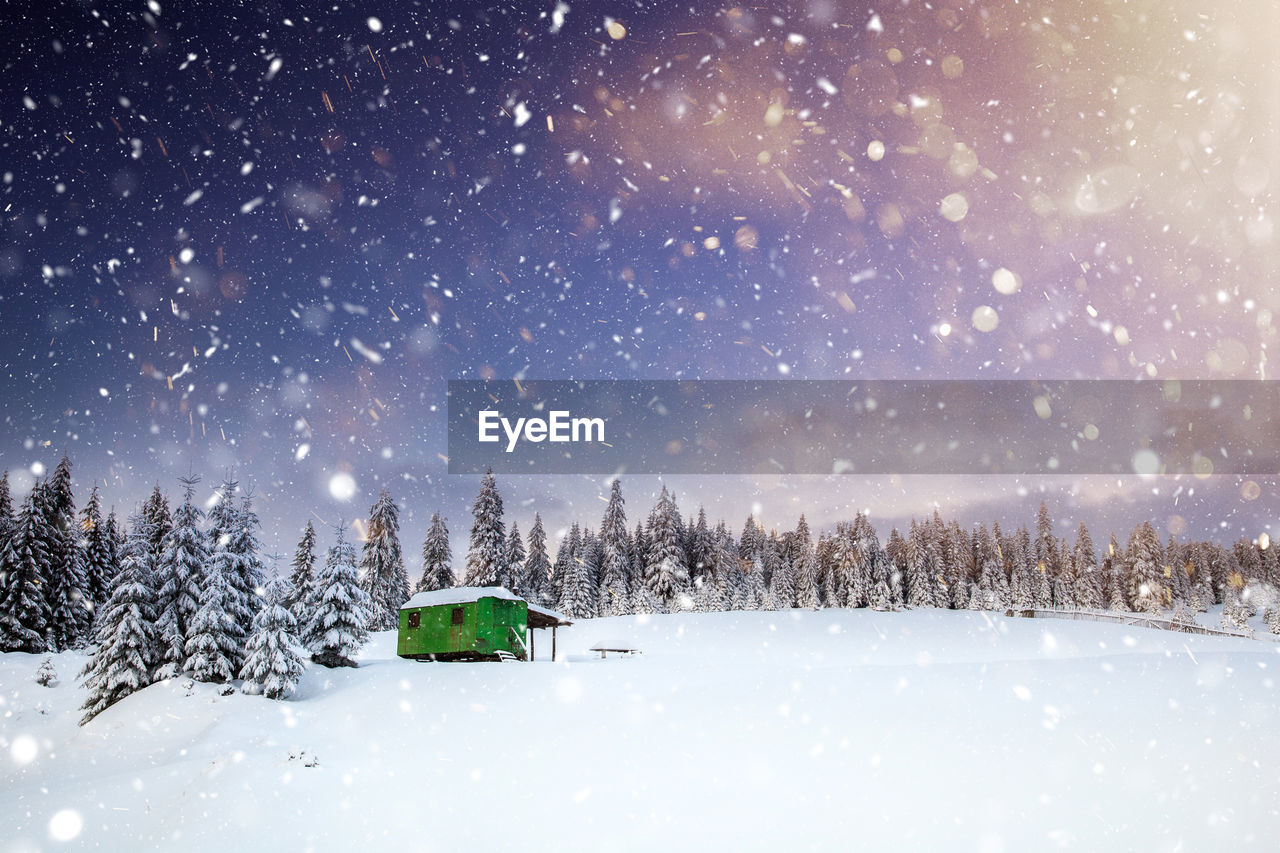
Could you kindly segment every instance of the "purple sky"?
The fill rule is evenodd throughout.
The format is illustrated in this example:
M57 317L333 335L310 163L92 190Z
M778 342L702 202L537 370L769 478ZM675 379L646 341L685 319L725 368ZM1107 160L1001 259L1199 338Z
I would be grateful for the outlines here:
M66 4L9 23L0 91L0 389L0 460L21 492L65 451L74 458L78 497L95 481L122 512L157 481L176 494L178 476L200 471L208 488L228 470L257 495L268 545L290 550L305 517L359 519L385 484L405 506L407 550L415 555L432 509L442 508L461 547L478 478L445 473L444 387L449 378L1268 378L1277 311L1274 179L1280 180L1280 68L1271 42L1280 14L1273 3L1100 2L869 7L817 0L764 7L532 2L513 8L394 2L290 13L271 3L219 13L167 4ZM1143 518L1197 536L1255 535L1272 523L1275 479L881 478L874 481L793 477L673 479L686 514L700 502L739 529L748 511L784 528L803 510L819 527L868 506L884 524L939 509L964 520L1031 521L1042 494L1064 527L1086 519L1098 540ZM597 479L502 477L508 509L526 531L536 508L555 531L575 516L596 525L608 487ZM624 479L632 520L648 512L658 480Z

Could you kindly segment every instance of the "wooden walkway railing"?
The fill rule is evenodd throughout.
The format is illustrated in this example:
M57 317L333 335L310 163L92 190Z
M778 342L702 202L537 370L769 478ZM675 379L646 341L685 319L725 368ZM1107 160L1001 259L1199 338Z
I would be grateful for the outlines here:
M1176 621L1169 617L1123 611L1041 608L1011 608L1005 611L1005 616L1029 618L1052 618L1072 620L1105 622L1194 634L1232 637L1250 639L1280 640L1278 636L1268 633L1249 633L1205 626L1199 624Z

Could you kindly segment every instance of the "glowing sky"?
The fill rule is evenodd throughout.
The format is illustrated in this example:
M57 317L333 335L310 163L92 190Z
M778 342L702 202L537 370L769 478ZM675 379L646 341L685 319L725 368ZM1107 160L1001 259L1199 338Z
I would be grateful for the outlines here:
M1280 179L1280 69L1273 46L1280 16L1272 2L952 2L882 6L821 1L742 7L546 2L503 7L393 2L296 12L268 3L234 11L154 3L60 5L8 24L0 90L0 391L5 401L0 456L21 491L65 450L74 457L79 494L97 480L123 512L157 479L169 489L191 468L213 479L230 469L257 494L271 543L287 549L306 515L359 517L386 482L407 508L406 538L419 541L431 511L442 506L460 535L476 482L444 473L444 389L447 378L1273 377L1268 357L1279 307L1273 182ZM1277 488L1221 478L1196 482L915 478L833 483L799 479L676 482L686 513L701 499L737 526L756 504L770 524L791 525L801 509L825 523L858 506L892 519L942 506L969 522L998 515L1028 520L1043 487L1065 523L1077 515L1125 529L1143 515L1200 534L1235 535L1268 524ZM507 479L508 507L526 530L536 508L558 526L574 515L596 522L599 481ZM635 478L632 517L646 511L656 479Z

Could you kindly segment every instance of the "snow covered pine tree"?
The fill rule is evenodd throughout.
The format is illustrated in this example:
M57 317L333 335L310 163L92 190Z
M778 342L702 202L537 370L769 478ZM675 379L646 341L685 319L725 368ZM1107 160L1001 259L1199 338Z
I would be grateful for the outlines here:
M337 542L328 552L325 564L318 577L306 608L310 616L303 633L303 641L312 654L312 661L330 668L341 666L356 667L353 657L367 640L368 597L359 584L353 547L345 541L344 527L341 521L337 528Z
M287 605L292 593L287 580L276 576L267 586L265 603L254 619L251 633L246 646L246 659L239 676L244 680L241 691L251 694L261 693L269 699L285 699L294 692L305 668L304 649L298 641L296 620Z

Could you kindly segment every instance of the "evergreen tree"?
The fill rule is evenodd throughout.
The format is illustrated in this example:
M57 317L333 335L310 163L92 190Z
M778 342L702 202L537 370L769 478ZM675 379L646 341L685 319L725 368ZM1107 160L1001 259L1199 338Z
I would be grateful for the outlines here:
M615 616L624 615L631 612L629 544L625 514L625 502L621 493L620 480L614 478L611 488L611 494L601 523L600 542L602 553L600 568L601 577L599 589L599 611L601 616ZM703 530L705 534L705 513L701 517Z
M892 609L892 604L887 583L883 580L879 580L872 587L869 601L869 605L872 610L879 611L887 611Z
M1066 551L1064 541L1058 560L1059 569L1058 574L1052 578L1052 596L1053 606L1062 609L1073 609L1077 607L1077 603L1075 594L1076 576L1072 558Z
M181 669L200 682L224 683L232 680L236 671L235 663L242 651L240 640L244 630L237 625L227 609L229 591L226 577L218 570L210 570L203 579L199 607L187 626L187 638L184 646L185 660Z
M1092 610L1101 609L1103 605L1103 592L1100 577L1100 573L1096 567L1081 571L1077 571L1075 578L1075 595L1076 603L1079 608Z
M267 586L265 603L255 617L246 647L246 659L239 676L245 680L241 690L246 693L261 693L270 699L285 699L294 692L305 668L304 652L297 637L297 621L287 605L294 594L288 581L276 576Z
M725 610L746 610L749 590L746 569L749 565L742 560L736 544L725 523L721 521L717 525L714 536L714 558L713 569L714 575L722 591Z
M969 609L998 609L1004 606L1000 593L1000 581L1003 577L997 546L984 526L979 526L976 538L977 546L975 550L979 566L978 581L971 586L970 595L971 599ZM973 602L976 589L977 603Z
M80 524L83 538L82 548L88 597L95 609L106 603L110 593L110 585L116 571L112 563L113 559L114 543L101 515L101 507L98 489L95 484L83 511Z
M118 524L114 508L108 513L105 523L106 536L105 541L109 555L108 564L113 574L108 580L108 590L114 581L115 576L121 569L125 544L124 530Z
M697 579L711 571L712 566L713 552L711 532L708 527L705 510L700 506L696 522L689 524L688 545L686 557L691 583L695 583Z
M760 551L757 545L753 556L749 561L744 557L739 558L744 568L746 587L746 593L743 608L748 611L756 611L764 608L768 591L764 581L764 574L763 561Z
M508 532L504 550L504 563L506 576L499 579L499 585L524 598L527 584L523 576L526 553L523 541L516 523L514 519Z
M201 528L203 513L193 502L194 487L200 480L194 476L180 480L184 487L184 499L173 519L169 519L167 509L163 521L167 530L163 540L158 563L153 561L158 598L156 611L158 635L161 647L160 662L165 664L163 675L174 676L186 666L188 640L193 636L192 625L204 602L203 590L208 584L207 575L211 570L208 542ZM148 536L147 548L151 548L154 540L154 516L144 507L140 521ZM140 543L133 543L131 531L130 547L141 547ZM206 623L207 628L216 627L216 620Z
M46 523L44 512L36 503L38 485L26 497L0 558L0 651L21 651L40 654L48 649L47 636L51 614L43 589L50 569L50 556L47 550L47 538L41 530Z
M561 541L555 566L555 575L558 594L558 610L571 618L590 618L595 616L595 592L590 568L581 556L584 546L579 527L576 522L572 527L569 536Z
M452 555L446 521L437 509L433 514L428 532L422 548L423 574L416 587L416 592L431 591L454 587L456 581L451 565Z
M147 528L150 532L150 545L154 563L158 565L162 558L164 540L172 528L172 521L167 498L161 491L158 483L144 504L142 510L142 518Z
M234 571L225 575L229 588L228 610L241 628L240 637L242 641L257 612L262 607L265 582L265 569L260 552L261 548L258 536L261 522L253 508L251 494L245 494L233 513L234 523L229 530L229 539L225 549L236 558L226 567L234 567ZM219 550L215 547L214 553L215 559Z
M844 522L838 522L835 534L820 534L815 548L817 569L819 601L823 607L839 607L841 602L847 597L840 579L837 575L835 560L836 540L844 526Z
M535 513L535 519L528 535L528 550L522 574L523 581L531 601L540 604L549 603L548 590L551 568L546 542L546 534L539 514Z
M308 519L291 564L291 582L288 588L289 597L286 603L297 624L305 624L305 604L314 584L316 555L315 553L316 539L314 526Z
M302 634L305 645L312 653L312 661L327 667L356 666L353 657L366 642L369 599L359 584L354 548L345 541L344 528L341 522L337 528L337 543L329 549L323 569L317 579L307 606L309 617Z
M674 500L664 485L659 500L650 518L649 530L650 546L644 579L657 600L668 609L675 610L681 608L680 599L688 595L690 580L684 552L680 545L680 521Z
M906 563L906 605L913 608L935 607L933 571L930 562L930 554L923 529L913 518L904 548L904 556Z
M129 695L148 686L152 681L152 671L159 662L160 645L155 625L157 597L149 530L142 514L131 518L131 530L122 554L120 570L114 579L109 598L98 610L95 626L96 650L81 675L88 694L82 709L85 713L79 723L83 726L104 710Z
M968 607L970 578L974 575L973 564L972 542L969 536L964 533L957 522L953 520L946 528L945 543L947 558L944 564L944 577L946 581L950 606L954 609L964 609Z
M50 621L46 638L52 651L59 651L79 647L87 638L92 618L83 555L76 529L74 500L71 487L71 462L64 455L47 482L37 488L36 505L41 508L46 518L41 530L51 567L45 592L50 612Z
M1128 598L1132 611L1160 613L1165 602L1163 573L1161 567L1160 543L1150 522L1144 522L1134 530L1125 557L1125 564L1127 571Z
M633 599L639 595L638 590L646 584L644 580L646 573L647 559L651 543L643 522L637 521L635 529L630 541L630 554L629 583Z
M1038 608L1049 608L1052 603L1052 591L1050 581L1050 569L1048 564L1037 561L1031 572L1032 584L1031 590L1034 606Z
M765 540L763 562L763 574L769 578L769 601L770 609L788 609L794 607L796 602L796 589L792 565L783 552L783 543L774 532Z
M1262 565L1262 581L1270 587L1273 591L1280 590L1280 550L1271 546L1269 538L1266 547L1261 551Z
M481 488L473 506L474 519L470 537L470 545L466 562L465 586L497 586L500 578L506 576L505 559L505 528L502 520L503 506L491 468L483 477Z
M558 547L549 589L551 599L558 608L563 603L564 597L564 581L570 571L570 565L581 545L581 537L578 523L574 522L571 526L568 535L561 538Z
M830 545L831 576L828 606L855 608L868 606L870 597L869 578L851 533L842 523L837 528Z
M1191 588L1190 579L1184 568L1184 546L1178 543L1175 537L1171 533L1163 555L1164 561L1162 568L1166 578L1166 586L1170 605L1178 603L1187 603L1191 597Z
M1103 593L1098 566L1096 550L1086 525L1082 521L1078 529L1076 541L1072 553L1072 559L1075 571L1075 597L1077 606L1087 609L1100 609L1103 603Z
M399 609L409 597L407 573L399 540L399 509L386 489L382 489L376 502L371 508L368 523L367 536L363 546L359 570L362 588L369 597L368 629L372 631L395 630L399 625Z
M8 471L6 469L0 477L0 550L3 548L13 528L15 521L11 496Z
M1188 555L1190 571L1192 575L1192 593L1191 602L1193 607L1200 612L1205 612L1214 601L1215 597L1213 589L1211 568L1206 546L1197 543L1191 547Z
M592 617L601 615L599 594L603 551L598 537L588 528L583 534L576 559L582 567L585 587L583 593L585 604L578 611Z
M748 561L754 561L761 556L763 532L757 525L753 516L749 515L744 525L742 534L739 540L739 550L742 558Z
M795 534L797 548L793 564L793 575L796 585L796 607L814 609L819 607L817 583L817 572L816 555L813 547L807 522L802 513Z

